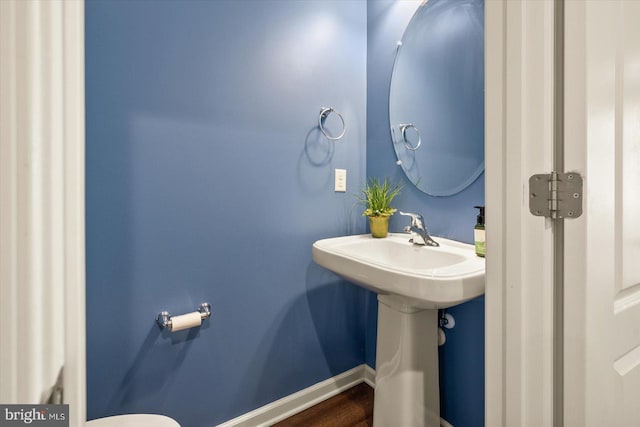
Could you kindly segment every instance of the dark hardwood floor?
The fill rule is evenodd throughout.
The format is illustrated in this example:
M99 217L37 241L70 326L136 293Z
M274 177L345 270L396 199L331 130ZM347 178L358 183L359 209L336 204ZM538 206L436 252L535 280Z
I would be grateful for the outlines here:
M362 383L339 394L304 411L280 422L273 425L273 427L373 427L373 411L374 389L365 383Z

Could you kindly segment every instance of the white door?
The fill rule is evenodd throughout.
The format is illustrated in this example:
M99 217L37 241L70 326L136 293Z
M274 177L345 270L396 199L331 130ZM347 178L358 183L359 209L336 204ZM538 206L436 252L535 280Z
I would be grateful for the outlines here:
M594 0L590 1L566 1L565 12L565 171L579 171L584 177L584 213L579 219L565 221L565 280L564 425L570 427L606 426L631 427L640 426L640 0Z

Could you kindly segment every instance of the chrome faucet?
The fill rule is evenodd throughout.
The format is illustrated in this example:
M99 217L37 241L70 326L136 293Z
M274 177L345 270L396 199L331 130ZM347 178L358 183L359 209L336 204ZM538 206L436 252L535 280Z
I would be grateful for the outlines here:
M427 228L424 224L424 220L422 215L414 213L404 213L406 212L398 212L402 215L411 217L411 225L404 228L405 233L411 233L411 242L418 245L424 245L438 247L439 243L432 239L428 232Z

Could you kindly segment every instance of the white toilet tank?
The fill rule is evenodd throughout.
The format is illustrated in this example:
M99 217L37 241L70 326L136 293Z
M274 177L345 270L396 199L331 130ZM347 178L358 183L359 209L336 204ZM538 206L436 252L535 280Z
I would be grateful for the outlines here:
M166 416L153 414L127 414L102 418L89 421L84 425L87 427L181 427L175 420Z

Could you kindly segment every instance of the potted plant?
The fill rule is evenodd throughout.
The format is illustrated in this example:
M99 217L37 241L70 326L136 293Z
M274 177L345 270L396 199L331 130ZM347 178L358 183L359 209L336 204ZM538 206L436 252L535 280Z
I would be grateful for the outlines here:
M370 178L357 199L366 206L362 216L369 216L370 228L373 237L380 238L386 237L388 230L389 217L397 210L391 206L392 201L401 192L401 186L397 184L393 184L385 178L383 182L379 182L377 178Z

